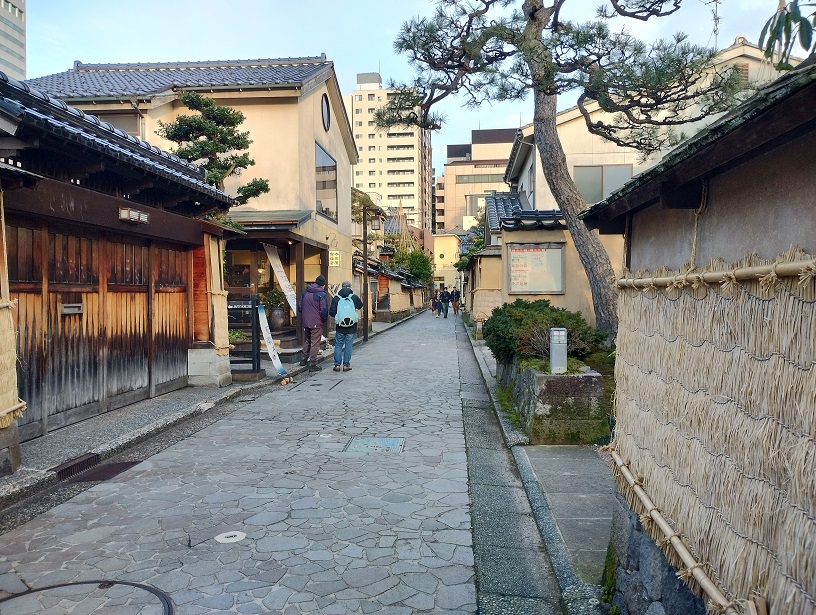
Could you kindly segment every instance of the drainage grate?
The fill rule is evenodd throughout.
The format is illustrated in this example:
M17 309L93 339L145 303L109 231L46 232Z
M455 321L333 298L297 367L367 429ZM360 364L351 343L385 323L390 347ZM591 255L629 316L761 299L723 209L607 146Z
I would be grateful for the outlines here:
M98 465L94 467L75 475L70 478L70 482L93 482L104 481L114 477L132 467L142 462L140 461L131 461L129 462L118 462Z
M363 453L376 452L391 452L400 453L403 449L405 438L358 437L360 436L351 439L344 449L347 452L359 452Z
M77 457L57 466L50 468L49 471L56 473L59 480L64 481L79 473L99 464L101 460L99 454L89 452Z

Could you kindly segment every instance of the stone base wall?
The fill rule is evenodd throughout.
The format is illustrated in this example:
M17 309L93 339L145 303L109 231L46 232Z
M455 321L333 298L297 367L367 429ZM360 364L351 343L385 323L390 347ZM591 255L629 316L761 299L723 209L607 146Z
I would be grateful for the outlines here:
M645 532L637 516L628 506L621 494L616 494L619 506L614 511L610 549L615 557L608 561L614 561L614 591L610 605L617 607L621 615L705 615L706 611L703 601L691 593L687 586L676 576L678 571L670 565L652 538Z
M391 323L400 321L410 316L416 312L416 308L409 308L401 311L383 310L378 310L375 315L374 320L377 322L384 322Z
M215 348L188 349L188 385L193 386L215 386L222 387L231 384L233 379L231 374L229 356L222 356L217 354Z
M5 476L14 473L19 467L21 463L21 454L18 430L16 421L12 421L11 426L0 429L0 476Z
M520 371L515 360L512 364L501 363L497 364L497 378L501 384L512 388L514 404L521 417L522 424L532 444L572 444L591 443L610 435L609 425L603 402L604 397L603 378L600 374L590 371L581 374L551 375L529 368Z

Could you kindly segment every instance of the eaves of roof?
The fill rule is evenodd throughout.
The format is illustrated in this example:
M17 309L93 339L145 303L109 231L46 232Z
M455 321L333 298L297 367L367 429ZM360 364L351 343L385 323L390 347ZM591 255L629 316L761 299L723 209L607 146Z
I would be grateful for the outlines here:
M184 160L136 138L100 120L30 87L26 84L12 79L0 71L0 111L32 132L51 135L89 149L103 155L129 164L195 191L218 202L230 205L234 204L234 199L206 183L203 169Z
M518 129L508 161L503 179L505 183L512 184L518 177L521 171L522 165L527 158L534 145L534 140L533 125L530 124Z
M277 230L295 228L300 226L312 217L312 212L307 210L293 209L295 210L263 210L231 211L230 218L242 225L247 231L262 230Z
M585 210L578 216L591 228L595 228L628 212L654 201L658 196L661 183L680 176L684 168L696 165L695 175L701 177L714 173L736 160L743 160L752 148L772 144L785 134L801 136L803 128L814 131L816 118L813 102L816 97L816 64L800 66L762 88L753 96L671 151L656 165L636 176L606 199ZM721 147L722 143L733 139L733 147ZM746 146L749 142L757 145ZM716 149L717 155L711 155Z

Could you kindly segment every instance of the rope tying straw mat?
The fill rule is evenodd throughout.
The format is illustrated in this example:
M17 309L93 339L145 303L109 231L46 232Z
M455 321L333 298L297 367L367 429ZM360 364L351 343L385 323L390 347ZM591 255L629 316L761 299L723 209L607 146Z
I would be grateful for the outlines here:
M794 248L770 263L751 256L736 264L712 263L701 272L643 272L620 281L615 404L616 423L614 447L675 529L682 534L698 561L706 562L706 571L738 609L754 593L767 597L771 612L801 615L816 613L816 348L816 260ZM644 527L663 548L670 562L690 576L664 535L649 523ZM616 473L617 483L636 513L649 516L628 482ZM690 586L699 593L700 587L691 579Z

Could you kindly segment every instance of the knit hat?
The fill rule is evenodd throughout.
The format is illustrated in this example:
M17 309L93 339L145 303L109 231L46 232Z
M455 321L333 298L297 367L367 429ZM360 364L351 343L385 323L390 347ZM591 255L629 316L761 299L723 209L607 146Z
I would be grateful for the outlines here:
M351 288L352 286L351 282L347 281L345 281L342 283L342 287L345 288Z
M318 275L315 280L315 284L319 286L325 286L326 284L326 278L322 275Z

